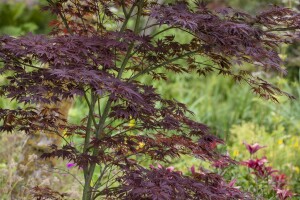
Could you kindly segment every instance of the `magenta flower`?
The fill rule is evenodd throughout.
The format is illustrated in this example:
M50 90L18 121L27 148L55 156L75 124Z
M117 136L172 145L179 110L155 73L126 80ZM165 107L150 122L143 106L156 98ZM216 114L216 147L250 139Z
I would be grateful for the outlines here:
M241 163L244 165L245 165L250 168L255 169L256 169L260 167L264 166L264 164L268 162L267 158L265 157L264 157L260 159L254 159L256 160L251 159L247 161Z
M163 168L162 165L158 164L157 163L157 168L155 167L151 164L149 167L151 167L149 168L153 170L154 169L162 169Z
M194 165L192 165L192 167L190 169L191 172L194 177L197 178L197 177L200 178L198 177L203 178L202 176L206 174L204 173L202 168L199 168L198 172L197 173ZM207 170L206 173L208 173Z
M254 171L253 173L258 176L261 177L266 177L276 172L278 172L278 170L274 170L273 168L269 166L265 166L265 162L266 163L268 162L266 158L267 157L262 157L264 158L258 159L253 160L251 159L247 161L242 162L241 164L247 166L249 168L253 169Z
M252 145L248 144L245 142L242 143L244 144L251 155L255 153L259 150L266 147L267 146L261 146L257 143L255 143Z
M269 175L268 176L273 174L279 171L274 169L270 166L268 167L266 167L265 170L265 175Z
M280 189L276 189L276 192L277 196L280 200L284 200L288 198L293 196L293 194L290 190Z
M235 184L237 180L235 179L231 180L228 184L228 186L233 188L238 189L241 187L239 186L235 186Z
M274 174L276 175L272 175L272 179L274 183L276 188L282 188L286 185L287 181L286 178L287 178L285 174Z
M166 168L169 172L175 171L173 170L176 169L172 166L170 166Z
M192 167L191 166L190 170L193 175L196 173L195 168L195 166L193 164Z
M70 169L76 165L75 163L70 163L72 162L68 163L67 162L66 166L69 170Z
M173 172L178 173L182 175L182 172L180 171L175 171L175 167L174 166L170 166L166 168L159 164L157 164L157 167L156 167L151 164L149 167L151 168L149 169L156 170L162 170L160 169L164 170L164 169L168 172Z

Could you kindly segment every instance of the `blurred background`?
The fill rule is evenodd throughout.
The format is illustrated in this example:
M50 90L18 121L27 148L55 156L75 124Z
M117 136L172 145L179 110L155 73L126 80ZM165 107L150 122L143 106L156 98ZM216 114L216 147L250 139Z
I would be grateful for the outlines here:
M295 192L300 193L300 91L300 44L296 40L292 45L280 47L281 56L289 73L284 78L277 74L260 71L254 71L283 90L295 96L297 99L292 101L284 97L279 97L280 103L275 103L263 100L253 94L247 84L238 84L232 79L214 74L210 74L205 77L189 74L177 75L167 75L168 79L165 83L153 82L160 94L169 99L173 98L187 105L190 110L194 112L193 118L210 126L213 133L217 135L226 141L227 146L222 148L238 161L246 160L249 156L242 142L257 143L268 146L260 152L258 156L264 155L268 158L270 165L286 174L290 183L289 188ZM50 32L49 22L55 18L49 14L41 11L41 7L47 2L43 0L0 0L0 34L19 36L31 32L35 34L46 34ZM14 135L0 134L0 194L8 194L4 199L9 199L9 194L16 183L21 178L14 175L19 154L22 148L24 135L20 134ZM213 1L218 5L224 4L247 11L253 15L270 4L283 5L298 10L300 2L295 0L254 0L250 1L238 0ZM73 123L79 123L83 111L88 109L81 104L81 99L77 99L69 114L69 121ZM238 185L245 187L251 187L242 168L236 167L227 173L228 178L234 174L238 176ZM175 168L183 171L194 165L199 165L199 160L189 158L184 162L175 161L171 163ZM16 102L1 98L0 107L17 107ZM73 182L70 178L69 185L58 181L58 187L70 188ZM72 191L76 200L76 187L72 185L73 189L65 189ZM178 39L184 41L186 37L183 33ZM145 82L151 83L152 80L145 78ZM4 81L0 76L0 83ZM166 35L172 33L166 31Z

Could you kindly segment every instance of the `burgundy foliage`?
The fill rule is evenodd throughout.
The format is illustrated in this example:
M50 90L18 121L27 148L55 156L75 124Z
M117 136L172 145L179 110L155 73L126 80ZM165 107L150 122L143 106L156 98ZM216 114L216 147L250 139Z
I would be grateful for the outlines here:
M87 200L100 196L121 199L184 199L245 199L250 198L249 194L242 192L216 174L208 172L194 172L190 177L166 168L145 168L136 157L141 156L155 161L168 162L172 158L188 155L214 163L219 168L235 162L217 151L217 145L224 142L211 134L207 125L191 120L188 115L193 114L184 105L174 100L163 99L153 86L142 83L138 77L146 75L158 80L166 79L165 71L177 73L197 73L202 76L213 72L230 76L238 82L245 82L250 85L253 91L263 98L277 101L276 95L284 95L293 97L243 68L243 64L247 63L265 70L274 70L284 74L285 70L281 66L282 62L277 51L278 45L289 42L292 38L297 37L300 23L300 15L289 9L275 6L255 16L228 8L209 10L205 4L199 1L193 6L184 1L161 5L153 1L129 0L83 0L79 1L71 0L48 0L49 5L45 8L58 16L50 25L54 27L51 35L34 35L30 34L16 38L8 36L0 36L0 60L3 64L0 69L0 74L6 76L8 82L0 87L0 95L18 101L23 107L15 110L0 109L1 131L13 132L17 130L32 134L39 131L47 131L58 135L66 140L67 144L61 147L52 144L52 152L43 154L42 158L56 157L66 159L83 169L85 185L83 199ZM84 114L81 125L68 124L61 119L58 108L53 108L53 104L74 96L82 97L89 107L89 113ZM159 36L171 29L188 34L192 39L185 43L176 40L176 35ZM100 176L94 185L90 184L96 165L101 166ZM72 144L67 137L75 136L83 139L81 144ZM257 160L246 165L254 169L261 166ZM156 26L157 31L146 35L145 30ZM39 104L45 105L42 110L34 107ZM134 28L129 25L128 20L134 22ZM134 126L128 125L131 120L135 120ZM120 12L113 12L113 8L117 8ZM61 135L61 130L66 131L65 135ZM118 172L114 177L109 174Z
M125 199L156 199L154 200L163 199L217 199L215 200L224 199L250 199L250 197L242 193L231 185L225 182L223 178L216 174L212 174L201 172L192 174L192 177L183 176L180 172L176 172L164 167L152 168L150 170L140 167L123 176L121 181L124 181L124 185L121 190L120 198L122 198L123 194L127 194Z

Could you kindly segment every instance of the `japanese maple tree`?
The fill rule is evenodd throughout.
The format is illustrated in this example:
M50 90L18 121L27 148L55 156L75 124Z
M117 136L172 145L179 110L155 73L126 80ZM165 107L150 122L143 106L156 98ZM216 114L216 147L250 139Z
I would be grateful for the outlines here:
M246 64L266 70L274 70L281 74L285 73L278 52L278 46L282 43L287 43L298 34L300 18L299 14L288 8L273 6L255 16L230 8L216 8L210 9L202 2L177 1L171 4L160 4L155 1L133 0L48 0L49 5L44 8L57 15L57 20L51 22L53 29L51 35L37 35L29 34L18 38L7 36L0 36L0 59L3 63L0 69L1 74L7 76L7 83L0 87L0 95L17 100L23 107L13 110L0 108L1 131L23 131L28 134L44 131L56 134L65 141L62 146L52 145L51 151L42 155L43 159L54 157L66 159L83 170L84 176L83 200L89 200L98 198L127 199L251 199L251 195L240 190L224 180L221 176L204 170L194 172L189 176L171 168L143 166L140 156L155 162L164 163L173 158L188 155L213 163L220 161L230 163L236 163L226 155L219 153L216 146L225 142L211 134L207 126L188 117L189 111L185 105L174 100L164 99L156 91L152 85L147 85L140 81L142 76L150 76L154 79L164 81L167 71L177 73L197 73L202 76L213 72L230 76L238 82L244 82L250 85L253 91L263 98L275 101L278 94L294 98L266 81L253 75L243 66ZM89 109L89 113L83 113L82 123L78 125L66 123L56 108L51 105L76 96L83 97ZM176 35L160 36L172 29L177 34L186 33L191 39L186 43L176 40ZM72 143L72 137L80 138L81 142ZM39 104L47 105L40 109L35 108ZM101 172L99 176L95 178L96 170ZM154 30L149 33L148 29Z

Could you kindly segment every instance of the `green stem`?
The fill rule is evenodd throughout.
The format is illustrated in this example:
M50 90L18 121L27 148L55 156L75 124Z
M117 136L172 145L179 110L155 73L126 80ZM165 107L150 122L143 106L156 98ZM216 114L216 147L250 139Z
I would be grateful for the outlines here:
M125 7L125 3L124 0L122 0L121 3L122 9L125 17L126 15L127 17L127 12Z
M96 136L98 138L102 138L101 133L103 130L104 125L110 109L111 108L112 100L113 99L109 98L106 105L101 118L97 129ZM117 76L117 78L121 78L125 68L130 58L131 53L134 47L134 46L133 42L128 49ZM139 30L139 27L141 19L142 9L143 1L140 1L138 5L138 10L136 22L134 30L135 33L137 34ZM131 10L133 10L133 5ZM128 22L124 22L125 24ZM122 29L121 30L122 32Z
M129 10L128 14L124 12L125 18L125 20L120 30L120 32L123 32L125 29L129 20L134 9L135 5L136 2L135 1L130 9L130 12Z
M90 142L91 132L92 120L94 112L92 111L94 111L96 100L92 90L91 93L91 103L89 106L89 114L87 123L86 134L84 144L83 152L86 153ZM91 189L90 182L91 184L92 175L88 167L87 167L83 169L84 173L84 177L85 181L83 192L83 195L82 200L90 200L91 198ZM88 100L85 93L85 97L88 104L89 104Z
M91 200L91 196L92 192L91 191L90 181L87 181L86 179L84 186L82 200Z
M95 101L93 105L90 103L86 94L85 92L84 97L85 99L89 109L89 111L92 110L96 109L95 108L95 104L97 100L94 99ZM94 115L89 115L89 118L90 116L93 122L95 127L97 125ZM93 101L93 96L92 94L91 101Z
M85 173L85 184L83 193L83 200L90 200L92 196L91 188L90 184L93 176L96 165L96 163L92 163ZM108 116L111 106L113 100L112 100L111 96L110 96L107 102L95 133L96 138L100 139L104 137L105 135L103 131L105 124L105 122ZM135 44L131 44L123 61L117 76L117 78L121 78L124 70L129 60L130 56L130 54ZM138 11L135 28L134 30L136 34L137 33L139 29L140 18L142 13L142 10L143 0L141 0L139 3L138 7ZM135 6L135 3L131 8L127 16L125 16L126 18L124 23L120 31L121 32L125 30L127 24L133 10ZM95 156L99 153L99 149L95 148L93 152L93 156Z
M93 119L95 105L96 101L95 97L93 93L93 91L91 91L91 102L90 104L87 98L85 93L85 98L87 103L89 106L89 114L87 123L86 134L85 139L83 152L86 153L87 150L90 142L91 130Z
M151 36L153 38L162 33L166 31L174 28L178 28L179 27L172 26L170 27L169 27L160 31L156 33Z
M119 71L118 74L117 79L121 78L125 68L128 62L132 55L131 54L132 51L134 47L134 43L131 43L129 47L126 54ZM138 5L138 9L136 21L134 29L134 33L137 34L138 34L139 30L139 28L141 20L142 8L143 4L143 0L141 0Z

